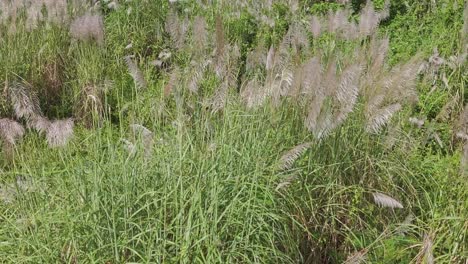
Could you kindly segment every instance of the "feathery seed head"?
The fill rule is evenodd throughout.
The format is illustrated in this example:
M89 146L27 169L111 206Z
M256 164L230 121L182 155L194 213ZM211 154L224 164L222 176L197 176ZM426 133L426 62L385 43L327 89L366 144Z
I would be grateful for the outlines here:
M15 114L19 118L24 118L27 120L31 119L35 116L42 114L39 104L39 100L36 94L30 85L23 83L17 82L10 86L9 93Z
M73 135L74 123L73 117L68 119L51 121L47 129L46 133L46 137L49 147L53 148L58 147L65 147Z
M375 192L377 193L373 193L374 202L378 205L383 207L396 208L403 208L403 206L400 202L393 198L387 195L381 193Z
M47 118L43 117L44 116L36 115L30 122L30 126L31 126L40 134L46 133L51 123Z
M137 87L142 89L146 89L147 87L147 83L144 77L143 73L139 68L135 61L134 60L134 56L127 56L124 58L126 63L129 74L131 75Z
M367 120L366 130L370 133L372 133L377 134L391 119L395 113L399 111L402 107L401 104L397 103L385 107L378 110L372 113L368 113L369 115L368 119Z
M0 140L1 140L6 144L15 145L16 141L20 139L24 136L25 131L22 125L15 121L9 119L3 118L1 119L0 120Z
M311 17L310 24L310 30L314 38L318 38L320 36L321 32L321 27L322 29L320 18L314 15L314 16Z
M292 149L283 154L279 161L278 165L279 169L284 170L290 169L296 160L307 150L312 146L312 143L308 142L307 142L296 146Z
M194 47L193 48L195 52L200 52L205 50L208 42L208 35L207 24L203 16L197 16L193 24L193 43Z

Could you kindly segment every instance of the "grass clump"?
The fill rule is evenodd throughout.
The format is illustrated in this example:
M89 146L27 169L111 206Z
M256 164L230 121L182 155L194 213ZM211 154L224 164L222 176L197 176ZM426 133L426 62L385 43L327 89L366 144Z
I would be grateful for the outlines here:
M3 156L0 162L0 258L1 262L138 263L369 263L454 263L466 260L466 162L467 158L466 59L465 26L468 22L460 15L465 8L457 1L446 1L430 8L390 1L315 4L308 1L249 1L207 3L203 1L37 1L7 1L0 16L0 79L5 87L0 102L0 142ZM435 47L428 44L440 33L449 37ZM437 27L437 31L426 35L415 35L441 23L452 27ZM429 22L420 26L416 18L423 13Z

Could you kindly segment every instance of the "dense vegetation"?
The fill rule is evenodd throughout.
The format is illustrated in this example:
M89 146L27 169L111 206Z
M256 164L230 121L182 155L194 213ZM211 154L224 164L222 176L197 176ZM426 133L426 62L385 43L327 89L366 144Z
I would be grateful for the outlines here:
M317 1L313 0L191 1L136 0L132 1L0 0L0 82L3 86L0 107L0 263L428 263L463 263L467 262L468 196L468 117L467 98L468 4L460 0L422 1Z

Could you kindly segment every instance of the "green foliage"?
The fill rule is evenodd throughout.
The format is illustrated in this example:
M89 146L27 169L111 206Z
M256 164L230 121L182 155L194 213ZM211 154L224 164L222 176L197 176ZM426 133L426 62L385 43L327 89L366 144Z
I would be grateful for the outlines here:
M438 1L434 7L430 3L422 4L418 1L410 4L409 9L402 12L398 12L384 28L385 31L390 37L392 41L390 64L394 64L399 61L404 60L419 52L423 53L426 56L430 56L434 48L437 48L441 54L445 56L453 54L455 51L459 51L463 48L460 42L460 33L463 23L462 14L463 16L463 1L458 0L456 1Z
M265 8L257 17L246 9L231 10L218 1L212 6L203 6L194 1L119 1L120 7L114 11L102 2L106 38L102 47L93 42L71 40L67 27L44 24L28 32L18 24L17 34L8 34L6 24L0 30L0 83L23 79L37 90L44 114L52 119L74 116L83 96L83 88L90 84L102 87L111 84L102 94L105 116L97 129L78 125L73 139L66 148L49 149L42 135L29 130L25 138L17 144L11 161L0 158L0 263L131 263L341 263L354 252L366 249L369 263L410 263L419 252L425 234L433 234L435 263L461 263L466 254L467 184L458 167L463 156L454 137L459 110L466 102L466 64L453 68L442 66L438 72L418 80L419 102L399 112L392 125L379 135L369 134L364 129L365 102L360 98L354 113L325 139L317 139L303 126L306 107L286 98L275 107L271 102L256 109L246 109L234 88L228 92L229 101L223 111L213 114L207 103L224 81L210 68L199 85L199 93L195 94L185 89L193 56L191 48L177 51L164 26L170 8L191 22L198 14L206 19L209 32L214 34L216 13L221 12L226 42L240 44L242 67L236 77L244 74L247 53L262 43L267 48L278 45L293 22L306 23L309 14L323 14L343 8L343 4L300 0L300 12L294 15L286 2L276 0L271 9ZM383 22L378 32L390 36L390 60L387 66L404 62L417 53L427 59L436 47L444 58L464 52L459 33L462 26L463 0L443 0L433 5L431 1L392 1L390 18ZM369 39L354 41L339 40L333 33L325 33L315 40L307 36L312 54L322 53L325 60L337 53L339 66L358 47L368 45ZM312 144L287 170L279 170L277 164L284 153L305 142ZM138 89L128 72L124 58L135 54L135 61L148 83L147 89ZM380 208L372 201L374 192L385 193L401 202L405 208ZM152 133L153 147L149 158L145 152L149 145L142 134L132 133L129 124L144 124ZM0 117L14 117L8 96L0 96ZM150 65L164 49L171 51L173 56L160 68ZM182 77L174 84L171 95L164 95L172 72L178 66ZM426 119L421 128L407 122L410 117ZM259 20L265 14L275 22L272 28ZM350 1L356 13L361 9L365 1ZM402 230L402 223L410 213L415 219ZM135 153L127 150L124 140L134 143ZM447 103L455 101L453 109L444 114ZM30 188L21 187L23 179L31 180ZM375 1L376 9L382 8L385 1ZM55 80L61 91L50 90ZM8 203L6 196L12 192L15 198ZM277 188L284 182L288 187Z

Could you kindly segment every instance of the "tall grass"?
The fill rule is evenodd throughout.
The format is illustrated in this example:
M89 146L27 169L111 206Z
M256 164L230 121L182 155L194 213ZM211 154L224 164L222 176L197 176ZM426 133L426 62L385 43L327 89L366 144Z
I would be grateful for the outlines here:
M5 88L0 103L0 142L3 155L0 164L0 261L8 263L133 263L362 263L365 259L373 263L462 263L466 258L466 115L466 50L463 33L451 36L452 54L420 50L402 59L398 51L408 40L393 38L394 25L420 11L417 3L402 12L397 3L386 2L375 8L371 1L358 6L290 1L215 1L119 1L91 3L84 1L42 1L40 5L22 1L5 2L0 16L0 76ZM443 33L463 31L461 15L453 19ZM464 12L459 0L452 3L447 12ZM443 12L431 8L426 16L439 18ZM411 23L406 34L420 25Z

